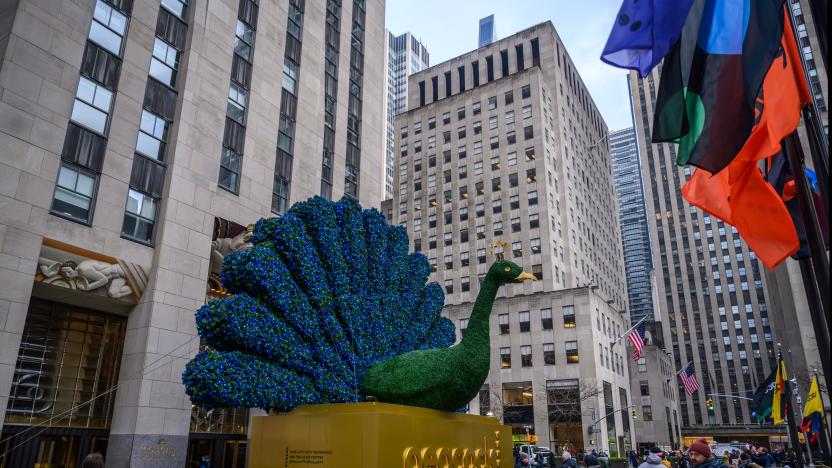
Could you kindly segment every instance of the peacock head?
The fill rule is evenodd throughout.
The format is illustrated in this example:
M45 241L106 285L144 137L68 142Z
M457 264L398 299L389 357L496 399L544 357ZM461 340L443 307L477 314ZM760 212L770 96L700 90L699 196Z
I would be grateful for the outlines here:
M536 277L528 272L523 271L521 267L510 261L502 259L499 259L493 263L488 272L488 276L496 279L499 284L516 283L521 283L526 280L536 281Z

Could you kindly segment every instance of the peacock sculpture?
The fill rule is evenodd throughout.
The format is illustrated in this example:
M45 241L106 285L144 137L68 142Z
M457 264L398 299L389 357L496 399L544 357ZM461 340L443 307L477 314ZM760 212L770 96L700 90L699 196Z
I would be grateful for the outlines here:
M221 273L223 284L231 296L209 302L196 312L197 330L207 347L188 363L182 378L192 403L206 407L256 407L284 412L303 404L364 401L368 396L384 402L452 411L463 407L477 394L489 372L489 316L500 284L535 279L515 264L501 259L492 265L482 283L462 341L454 347L455 331L452 321L440 316L444 301L443 289L436 283L426 283L431 270L425 255L409 252L405 228L388 225L378 210L363 210L353 198L345 197L337 203L317 197L295 205L282 217L259 220L251 236L252 247L226 256Z

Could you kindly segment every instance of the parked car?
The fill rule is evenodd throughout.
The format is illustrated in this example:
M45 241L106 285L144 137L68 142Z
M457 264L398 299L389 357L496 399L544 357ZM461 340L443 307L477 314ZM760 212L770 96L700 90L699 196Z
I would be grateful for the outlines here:
M522 445L519 449L520 456L521 455L529 458L529 466L534 467L549 467L553 454L550 449L544 446L528 445Z

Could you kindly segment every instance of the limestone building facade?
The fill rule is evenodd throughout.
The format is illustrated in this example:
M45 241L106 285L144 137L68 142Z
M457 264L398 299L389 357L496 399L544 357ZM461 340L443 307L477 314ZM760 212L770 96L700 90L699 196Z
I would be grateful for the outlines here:
M591 443L618 452L634 443L621 409L629 402L628 352L623 343L609 344L628 327L622 251L605 124L552 24L548 21L409 76L407 111L395 117L396 161L393 200L386 206L388 219L407 228L413 249L425 253L434 271L430 277L446 289L446 314L464 330L481 278L496 255L503 255L535 275L539 281L502 287L492 317L492 370L482 396L470 404L470 411L499 414L514 427L515 443L526 440L526 427L542 446L591 448ZM561 407L567 403L548 399L550 395L570 395L568 421L547 414L549 406ZM593 420L611 412L612 416L598 423L604 433L588 433ZM503 402L514 409L504 413Z

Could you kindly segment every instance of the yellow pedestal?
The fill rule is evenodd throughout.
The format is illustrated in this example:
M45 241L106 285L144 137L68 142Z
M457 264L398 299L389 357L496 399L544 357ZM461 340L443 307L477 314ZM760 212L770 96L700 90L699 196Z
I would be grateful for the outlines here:
M287 414L253 417L250 433L249 468L512 468L511 427L500 425L496 418L438 411L399 405L376 403L352 403L302 406Z

